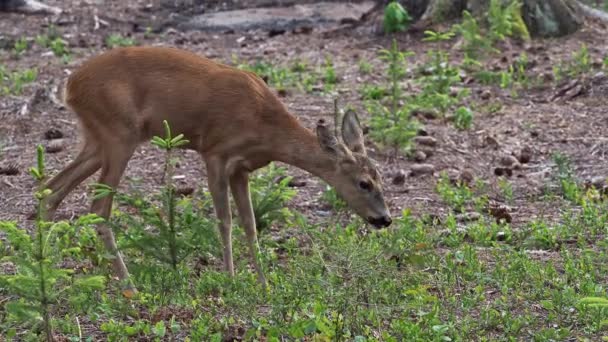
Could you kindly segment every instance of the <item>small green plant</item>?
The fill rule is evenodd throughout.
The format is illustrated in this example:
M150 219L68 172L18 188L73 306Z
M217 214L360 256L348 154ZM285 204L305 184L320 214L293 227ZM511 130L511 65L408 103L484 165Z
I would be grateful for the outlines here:
M154 31L152 27L151 26L147 26L144 33L144 38L149 39L151 39L154 35Z
M436 189L441 198L451 207L457 212L463 212L466 204L470 203L473 199L473 193L469 187L461 183L453 184L446 173L442 173L441 177L437 183Z
M328 92L332 91L339 80L333 63L330 57L327 57L323 65L316 66L314 69L305 62L297 59L288 66L275 65L261 60L250 64L244 61L239 60L238 56L232 55L232 62L237 68L255 73L266 81L270 86L280 90L285 90L292 87L296 87L301 90L310 93L319 90ZM324 89L319 88L322 79Z
M324 80L326 91L330 91L334 88L338 81L338 78L331 58L327 57L325 62L324 69Z
M307 62L299 59L297 59L292 63L291 70L292 71L296 73L302 73L308 71L309 67Z
M592 67L591 63L591 59L588 48L586 44L582 44L579 50L572 53L572 58L568 61L564 61L553 66L553 75L556 82L559 82L565 78L570 77L577 77L581 75L585 74L591 71ZM608 61L608 57L606 60Z
M424 33L425 37L423 39L424 42L429 42L434 43L447 41L453 38L455 35L452 31L440 32L430 30L426 30Z
M286 169L279 167L272 163L267 167L265 171L256 173L251 180L251 196L257 230L262 231L270 227L273 222L287 222L293 215L285 205L297 194L295 190L288 185L292 178L285 176Z
M42 47L47 48L50 46L50 42L58 38L61 38L61 35L56 26L52 25L50 25L46 31L46 33L39 35L36 36L35 40L36 44L40 45Z
M446 52L436 49L432 49L428 51L429 61L421 67L419 73L423 75L416 80L423 88L421 93L411 100L412 105L419 108L438 110L443 114L451 107L459 102L463 97L467 96L469 91L466 89L461 89L454 97L452 93L452 88L456 83L460 81L460 70L449 62L449 56ZM427 37L426 41L431 42L436 42L448 39L449 35L442 34L431 31L425 31Z
M18 58L26 52L28 48L28 42L26 38L25 37L21 37L15 41L13 48L13 55Z
M30 237L26 230L18 228L14 222L0 221L0 231L6 233L8 254L0 260L4 263L10 263L15 269L14 273L0 275L0 286L8 291L13 298L3 304L8 316L2 325L6 328L17 325L25 325L30 327L30 334L37 335L41 331L46 341L54 341L52 319L54 309L60 305L64 308L68 305L83 304L95 290L99 290L105 288L105 278L101 276L85 276L75 275L72 269L61 268L61 264L70 259L78 259L82 254L80 241L94 241L96 234L92 226L103 220L94 215L82 216L73 226L66 222L55 223L47 222L42 219L44 215L42 201L51 194L50 190L41 188L35 194L37 202L37 212L34 237ZM43 147L38 145L37 154L37 166L30 169L31 174L39 183L45 179ZM14 337L15 329L9 329L8 337Z
M347 208L347 204L346 203L338 194L334 188L330 186L326 186L326 188L322 195L322 200L333 208L333 210L337 211L341 211Z
M384 21L383 19L384 30L386 33L390 33L403 31L407 29L412 20L412 19L408 12L396 1L391 1L386 7L384 11Z
M567 156L563 154L558 152L553 155L553 160L557 167L557 177L559 182L561 186L561 190L563 195L566 199L577 203L580 198L581 194L581 190L574 176L570 160Z
M384 98L384 97L388 95L388 92L383 86L365 84L362 88L361 91L363 101L364 100L380 100Z
M69 55L68 42L61 38L55 38L49 42L49 46L53 53L56 57L65 58Z
M35 81L37 77L37 69L26 69L19 71L15 71L11 72L7 71L4 67L0 65L0 93L7 95L9 94L18 95L22 93L23 89L26 84L31 83Z
M107 47L111 49L117 47L124 47L136 45L137 43L135 39L130 37L124 37L123 35L116 33L112 34L111 34L106 38L105 42Z
M453 30L461 34L464 42L463 49L466 55L473 58L478 57L481 53L496 52L496 51L492 46L491 40L483 36L480 26L476 18L469 12L465 10L462 14L462 22L454 26Z
M588 48L586 44L582 44L580 49L573 54L573 59L572 64L570 70L570 76L576 76L582 74L588 73L591 69L591 60Z
M399 149L409 150L412 138L416 136L419 126L417 122L410 117L410 108L400 105L400 102L403 97L400 82L406 73L406 69L407 57L413 54L400 51L397 44L396 40L393 40L391 50L381 50L381 58L389 64L388 73L388 97L389 105L384 105L381 101L376 101L368 104L368 109L372 115L370 136L375 140L381 143L394 147L396 152Z
M358 64L360 73L364 75L370 74L373 70L373 67L371 63L364 59L360 59Z
M472 125L473 117L473 112L469 108L462 106L455 111L454 118L454 123L457 128L463 130L470 129Z
M503 40L507 37L517 37L526 40L530 40L530 35L521 13L521 2L517 0L512 1L506 4L501 0L491 0L490 3L487 18L489 25L489 33L493 42Z
M608 325L608 298L602 297L586 297L579 300L579 305L583 312L587 313L591 318L592 316L594 320L593 325L594 330L599 331L605 330Z
M122 248L138 251L164 265L168 265L176 272L184 259L200 248L208 247L215 239L213 222L197 214L192 202L186 199L178 201L176 190L173 180L175 160L173 154L175 149L188 143L181 134L173 136L168 123L164 121L165 134L164 138L154 136L151 143L165 152L164 170L163 175L164 185L160 195L160 205L156 204L154 198L116 193L117 201L131 208L132 214L117 212L111 224L120 232L120 244ZM115 192L115 190L103 184L96 184L95 189L95 198L101 198Z
M502 178L498 180L498 185L502 193L502 195L505 201L509 204L513 203L514 196L512 184L506 179Z

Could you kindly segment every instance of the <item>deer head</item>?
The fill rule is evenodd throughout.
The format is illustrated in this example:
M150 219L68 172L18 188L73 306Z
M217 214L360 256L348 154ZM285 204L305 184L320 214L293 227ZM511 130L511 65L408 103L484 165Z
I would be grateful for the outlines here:
M324 120L318 122L316 131L319 143L324 150L331 155L335 165L334 169L335 173L329 182L335 189L339 196L343 198L352 210L365 220L377 228L388 227L392 222L390 213L383 196L382 178L375 164L367 155L364 143L363 133L356 113L349 109L343 117L341 128L341 139L328 128ZM336 126L340 122L336 117Z

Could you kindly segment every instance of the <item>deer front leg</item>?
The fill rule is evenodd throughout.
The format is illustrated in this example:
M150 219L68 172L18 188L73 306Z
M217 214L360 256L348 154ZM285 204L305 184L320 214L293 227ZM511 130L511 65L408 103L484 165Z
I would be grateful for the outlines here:
M220 158L212 158L207 160L208 185L214 205L214 207L218 221L219 230L222 238L223 248L224 270L234 277L234 270L232 253L231 232L231 215L228 190L229 186L228 176L226 174L225 164Z
M262 285L266 285L266 281L263 272L259 258L260 250L257 238L256 225L253 209L250 196L248 180L248 173L244 171L236 171L230 178L230 185L235 203L238 211L241 223L246 233L246 235L251 261L258 275L258 280Z

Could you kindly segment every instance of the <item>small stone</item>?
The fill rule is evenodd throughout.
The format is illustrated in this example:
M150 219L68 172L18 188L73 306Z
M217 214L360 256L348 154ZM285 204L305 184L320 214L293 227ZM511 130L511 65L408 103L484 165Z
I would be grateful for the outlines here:
M428 136L428 132L423 128L419 128L417 132L417 136Z
M414 155L413 157L416 162L420 163L426 160L427 159L427 155L425 152L418 150L414 153Z
M591 79L594 84L602 83L606 81L608 78L606 74L602 71L600 71L593 75Z
M474 176L472 171L469 169L465 169L461 171L459 176L458 179L462 184L468 185L472 184L474 180Z
M5 166L0 166L0 175L12 176L15 175L19 174L19 169L16 163L10 163Z
M400 185L404 184L406 178L406 174L403 170L399 169L401 170L396 171L393 177L392 182L393 185Z
M514 167L519 164L519 162L514 156L510 155L505 155L501 157L499 162L500 162L501 165L508 168Z
M268 33L268 36L271 37L273 37L278 35L282 35L287 31L284 29L272 28Z
M507 236L505 232L503 231L501 231L497 233L496 238L497 241L505 241Z
M483 144L484 147L491 147L495 149L498 148L499 144L495 137L490 136L486 136L484 139Z
M49 154L61 152L64 148L65 146L63 139L58 139L51 141L45 148L45 152L49 153Z
M434 155L434 151L431 149L423 149L425 150L420 150L420 151L425 153L426 157L426 159L430 158Z
M554 76L552 73L546 72L542 72L539 76L541 80L545 83L549 83L554 81Z
M507 223L511 223L512 221L512 217L510 213L510 209L508 207L501 205L491 205L488 209L488 213L495 218L497 223L505 222Z
M436 118L440 115L439 114L436 110L430 109L417 109L413 111L412 111L411 115L414 117L420 117L431 120Z
M290 187L305 187L307 184L308 183L304 180L300 180L292 178L288 183L287 185Z
M288 95L288 91L286 89L282 88L280 90L279 88L277 92L280 97L287 97Z
M531 148L528 146L524 146L521 150L518 156L518 161L523 164L529 163L531 161L533 152Z
M64 135L63 134L60 130L53 128L46 130L43 137L47 140L59 139L63 138Z
M463 88L455 87L450 87L450 91L449 95L452 97L457 97L458 95L462 89Z
M176 194L183 196L188 196L194 193L194 188L190 186L181 186L176 189Z
M484 90L481 94L481 96L480 94L481 99L486 100L488 100L492 97L492 93L488 90Z
M436 147L438 143L436 139L430 136L418 136L413 139L416 144L431 147Z
M435 169L434 165L430 164L413 164L411 168L410 176L413 177L420 176L418 175L433 174L435 170Z
M586 182L588 184L588 188L592 186L597 189L602 189L608 185L608 177L601 176L597 176L590 179L590 180Z
M498 167L494 169L494 174L497 176L504 176L511 177L513 173L513 172L510 168L506 168Z
M295 34L309 34L313 31L313 27L309 26L304 26L302 27L296 28L292 30L292 33Z

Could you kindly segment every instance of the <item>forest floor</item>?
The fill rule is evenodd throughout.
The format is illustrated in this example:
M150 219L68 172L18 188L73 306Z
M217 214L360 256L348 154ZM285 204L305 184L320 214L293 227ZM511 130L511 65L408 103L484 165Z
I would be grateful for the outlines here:
M539 221L548 226L564 224L564 213L577 213L584 210L579 202L563 198L558 168L570 162L572 177L584 192L590 184L605 188L608 175L608 46L605 39L608 29L600 23L590 22L581 30L569 37L500 44L501 51L482 60L484 69L499 72L527 56L526 74L530 81L527 88L520 85L504 88L497 84L483 84L473 75L462 71L461 81L453 86L454 92L469 88L470 94L461 103L474 111L471 129L461 130L456 128L450 115L434 117L422 113L416 117L423 127L420 133L433 138L414 145L411 153L394 153L391 147L382 148L370 140L368 144L372 156L379 163L385 184L385 196L395 217L408 210L415 219L434 219L435 224L424 229L445 230L453 213L459 227L467 227L477 216L474 200L465 203L461 213L454 211L454 195L438 189L444 172L451 180L468 179L475 196L483 194L488 202L479 219L489 225L495 219L505 219L508 223L496 223L499 233L524 231ZM316 78L307 91L294 82L286 85L280 94L288 109L311 129L320 117L332 121L334 97L338 96L340 105L354 105L365 126L370 122L362 89L367 85L387 85L386 63L379 58L381 50L390 48L392 37L375 34L371 23L351 29L316 28L272 35L262 30L243 32L185 32L157 25L174 12L191 16L191 11L173 7L149 6L143 1L79 1L68 7L65 1L51 0L47 2L67 9L58 17L30 16L0 13L0 66L6 75L36 69L34 82L24 81L22 90L0 96L0 220L13 220L24 226L32 226L35 201L32 194L36 186L27 169L35 164L36 145L46 146L46 168L51 175L57 172L77 155L79 143L76 116L58 103L54 94L70 73L88 58L107 50L110 40L116 44L163 45L183 48L228 64L239 63L252 65L261 61L278 70L289 70L294 64L304 62ZM327 190L322 182L300 170L288 166L287 174L302 182L287 207L302 214L312 223L324 223L333 208L322 195ZM143 144L130 162L120 188L124 190L135 187L145 193L157 192L161 187L163 155L151 144ZM447 51L454 66L462 63L463 55L456 45L457 39L439 43L424 42L422 32L395 35L400 48L415 54L408 58L410 75L428 61L427 52L432 49ZM180 150L176 179L180 188L206 189L206 172L198 154ZM73 219L87 212L92 195L87 181L67 197L57 213L57 219ZM570 245L575 256L586 250L598 251L606 237L605 224L595 240L582 247L568 241L559 241L533 259L562 258L561 246ZM60 57L36 38L57 35L65 41L69 57ZM409 76L402 84L406 95L414 95L421 89ZM337 76L337 82L328 90L326 79L328 57ZM597 330L589 335L572 323L570 336L602 336ZM432 165L433 171L419 175L411 172L420 163ZM495 327L484 331L488 338L510 335ZM230 1L216 7L210 1L207 11L237 8ZM24 37L28 47L18 53L13 45ZM541 318L550 315L553 307L536 308ZM415 160L416 151L422 151L427 156ZM281 234L279 225L272 228L271 234ZM526 341L531 335L513 333ZM14 87L14 81L5 81L4 86ZM583 47L587 47L588 56L581 56Z

